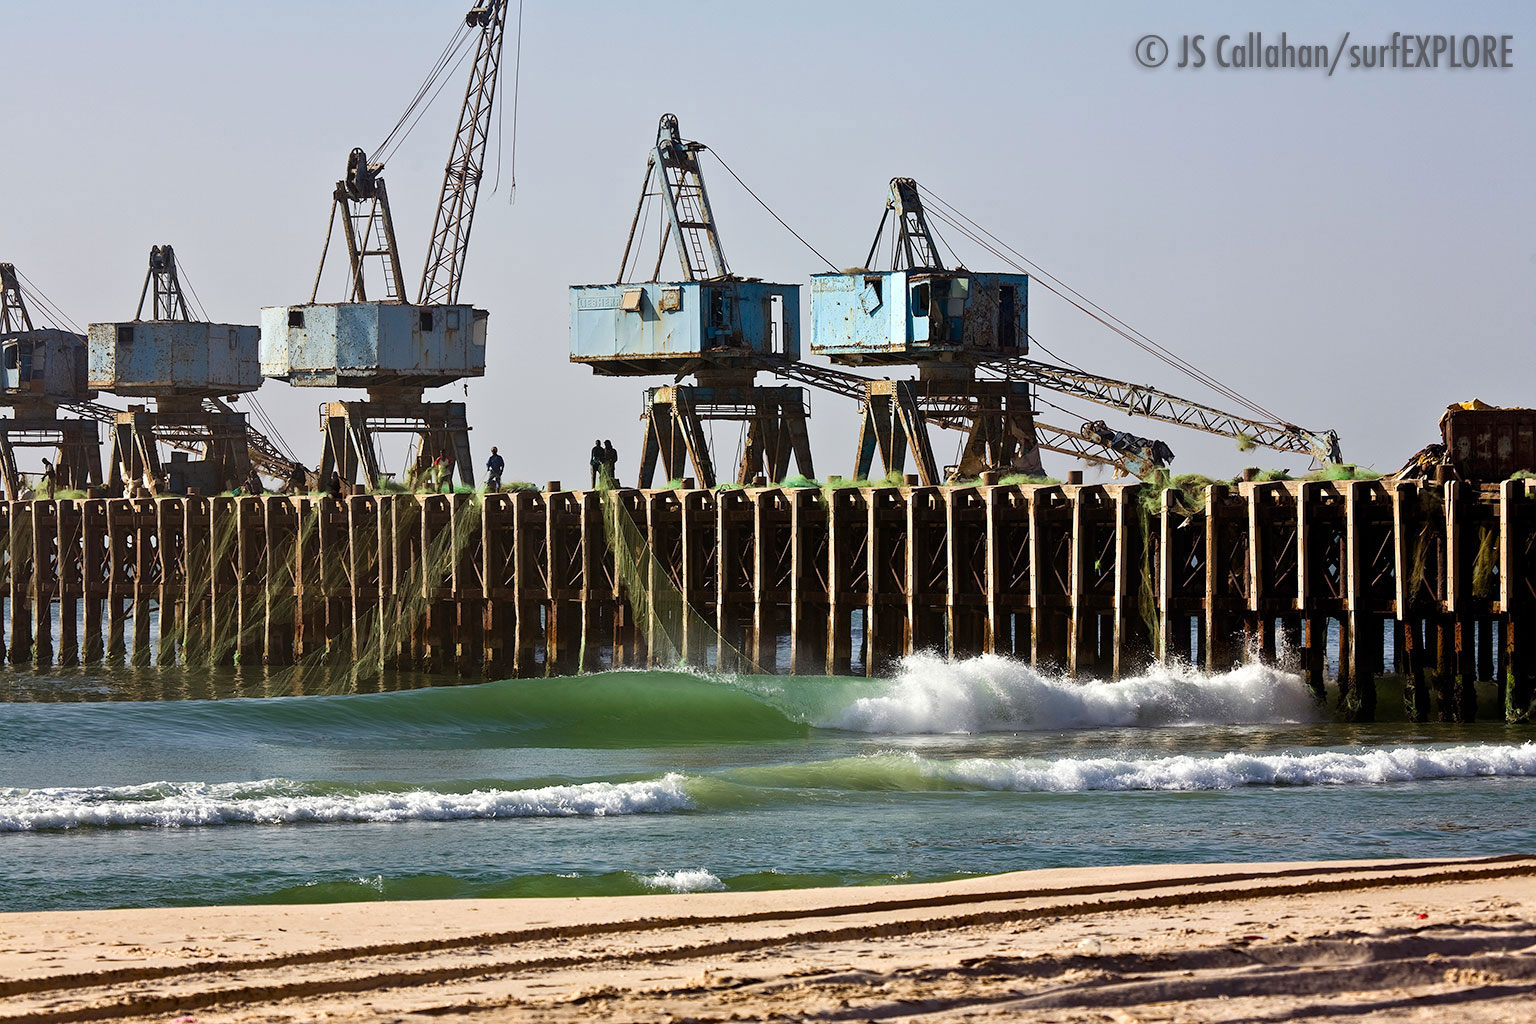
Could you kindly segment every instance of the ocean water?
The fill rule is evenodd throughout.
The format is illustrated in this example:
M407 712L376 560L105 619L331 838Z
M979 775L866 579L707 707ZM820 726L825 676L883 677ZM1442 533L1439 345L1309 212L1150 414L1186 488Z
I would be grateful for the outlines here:
M185 670L0 675L0 910L390 899L618 894L922 881L1040 867L1221 860L1482 855L1536 848L1536 732L1502 723L1341 725L1313 701L1298 677L1255 664L1215 676L1179 667L1116 683L1066 681L996 656L956 662L915 655L889 678L721 677L677 671L617 672L575 678L422 686L391 692L252 697L292 688L280 678Z

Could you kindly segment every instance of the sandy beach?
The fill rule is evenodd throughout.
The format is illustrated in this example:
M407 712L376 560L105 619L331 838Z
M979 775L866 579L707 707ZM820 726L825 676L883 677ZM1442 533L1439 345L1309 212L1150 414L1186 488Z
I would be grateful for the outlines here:
M926 885L601 898L407 902L0 914L0 1024L98 1020L208 1022L414 1019L707 1021L775 1018L842 1020L1240 1021L1385 1020L1528 1021L1536 989L1536 858L1155 866L1034 871Z

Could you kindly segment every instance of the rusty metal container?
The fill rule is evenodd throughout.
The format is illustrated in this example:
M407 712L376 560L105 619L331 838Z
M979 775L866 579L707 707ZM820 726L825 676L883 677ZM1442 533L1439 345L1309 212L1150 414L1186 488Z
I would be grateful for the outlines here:
M897 365L965 355L1006 357L1028 353L1027 275L960 271L904 270L813 274L811 300L813 329L811 352L843 364Z
M33 330L0 335L0 379L3 383L0 403L37 400L68 401L87 400L96 397L87 380L86 337L75 333L51 328Z
M1451 407L1442 418L1440 423L1447 459L1462 478L1475 481L1504 481L1520 470L1536 472L1536 409L1487 409Z
M597 374L638 375L682 372L703 362L712 367L757 366L764 360L785 363L799 361L799 286L729 278L700 282L659 282L572 286L570 290L570 361L589 364Z
M259 332L258 327L173 320L93 324L89 326L89 386L127 397L212 397L256 391L263 383L258 362Z
M261 321L260 374L298 386L357 387L436 387L484 374L487 312L468 305L419 305L385 302L362 302L263 307Z

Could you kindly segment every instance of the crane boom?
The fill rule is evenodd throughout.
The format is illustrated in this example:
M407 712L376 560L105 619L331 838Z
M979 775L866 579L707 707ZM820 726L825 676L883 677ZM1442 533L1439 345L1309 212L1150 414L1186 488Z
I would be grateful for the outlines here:
M1240 439L1278 451L1308 455L1321 462L1341 462L1338 435L1334 430L1314 432L1295 425L1260 421L1189 400L1158 389L1028 359L1014 358L977 361L978 369L998 379L1027 383L1039 388L1076 397L1128 413L1206 432Z
M457 304L487 144L504 39L508 0L492 0L473 7L466 16L466 24L481 30L450 156L446 169L419 292L418 304Z

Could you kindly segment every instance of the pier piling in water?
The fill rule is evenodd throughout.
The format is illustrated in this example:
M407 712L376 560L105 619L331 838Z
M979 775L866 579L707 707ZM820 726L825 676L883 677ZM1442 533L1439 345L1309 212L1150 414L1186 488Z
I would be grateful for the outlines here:
M1194 496L1135 484L769 487L713 490L519 491L486 495L355 494L342 498L268 496L15 501L0 506L0 654L14 664L257 665L321 672L356 681L403 668L499 679L685 662L715 670L880 675L904 654L926 650L958 658L995 652L1068 674L1123 678L1159 659L1189 661L1215 673L1252 659L1287 661L1321 694L1333 650L1339 713L1357 721L1376 716L1378 678L1397 670L1410 720L1529 719L1534 695L1529 621L1536 604L1536 487L1523 480L1494 485L1368 481L1242 482Z

